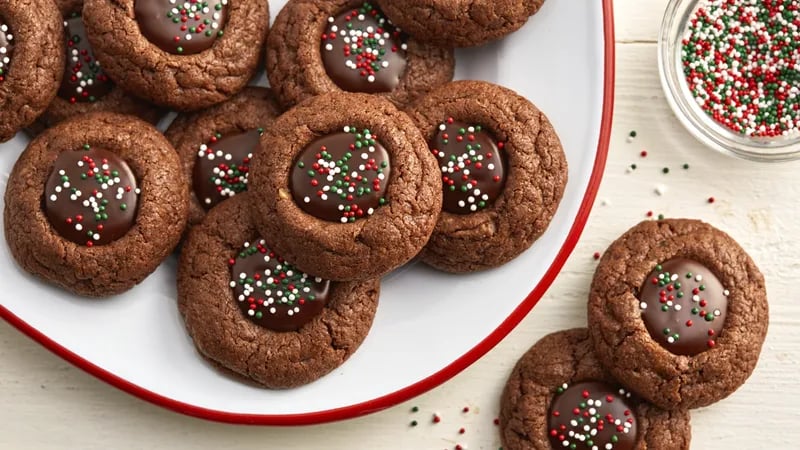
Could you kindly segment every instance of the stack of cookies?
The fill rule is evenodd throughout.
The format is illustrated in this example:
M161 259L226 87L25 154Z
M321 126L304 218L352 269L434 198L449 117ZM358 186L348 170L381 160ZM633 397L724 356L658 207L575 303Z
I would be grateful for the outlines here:
M0 1L0 141L23 129L35 137L16 163L6 191L5 234L13 256L24 270L76 294L104 298L126 291L145 279L180 245L177 303L199 353L214 365L270 388L287 388L309 383L341 365L365 339L377 309L381 277L415 259L446 272L464 273L498 267L520 255L549 227L567 182L567 163L558 136L545 115L526 99L506 88L481 81L452 81L456 62L453 47L479 45L519 29L543 2L522 0L468 2L436 1L289 0L270 27L266 0L28 0L11 4ZM168 109L178 113L164 133L152 126ZM270 88L255 86L263 60Z
M755 369L767 331L769 318L764 278L750 257L729 235L700 221L684 219L645 221L629 230L608 248L595 273L588 301L588 328L568 330L546 335L520 359L509 378L501 403L501 434L506 450L579 448L613 450L647 449L688 450L691 437L689 409L711 405L735 392Z

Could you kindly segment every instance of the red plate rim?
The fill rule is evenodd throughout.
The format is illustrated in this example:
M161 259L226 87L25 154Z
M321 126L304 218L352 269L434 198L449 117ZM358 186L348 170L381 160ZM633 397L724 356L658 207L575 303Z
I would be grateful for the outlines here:
M349 406L311 413L279 415L238 414L199 407L163 396L136 385L90 362L57 343L0 305L0 316L17 329L55 354L86 372L107 383L151 403L187 415L213 421L239 424L292 426L316 424L337 421L362 416L390 407L419 395L445 382L471 365L495 346L516 327L538 302L553 282L576 245L582 233L593 205L602 177L607 157L612 124L615 70L615 42L612 0L603 0L604 50L604 81L602 119L598 147L591 177L577 216L564 244L541 281L500 326L473 348L441 370L409 386L378 398Z

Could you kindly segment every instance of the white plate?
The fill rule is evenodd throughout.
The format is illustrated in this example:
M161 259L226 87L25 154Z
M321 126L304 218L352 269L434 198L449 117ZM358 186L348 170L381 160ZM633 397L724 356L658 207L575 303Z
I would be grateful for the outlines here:
M371 332L357 353L339 369L311 385L288 391L268 391L239 382L219 373L197 356L175 306L175 258L169 260L142 284L124 295L106 301L88 300L69 295L28 276L15 265L5 245L0 246L1 293L0 316L51 350L97 377L144 399L184 413L220 421L272 424L300 424L336 420L368 413L398 403L442 383L471 364L500 341L536 303L552 281L579 238L598 187L607 150L613 94L613 33L611 1L548 1L521 31L485 48L458 51L457 79L484 79L510 87L533 101L548 115L562 139L569 163L569 182L559 210L544 236L526 253L500 269L464 276L446 275L416 264L389 276L383 281L379 309ZM0 147L0 170L4 183L27 139L20 135ZM286 2L271 1L273 17Z

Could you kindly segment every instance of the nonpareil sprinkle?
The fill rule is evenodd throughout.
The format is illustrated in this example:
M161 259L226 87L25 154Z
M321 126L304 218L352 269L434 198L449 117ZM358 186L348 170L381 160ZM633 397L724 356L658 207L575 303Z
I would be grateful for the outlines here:
M736 133L751 137L795 136L800 134L800 0L705 0L692 15L683 36L681 54L684 73L691 93L698 105L715 121Z

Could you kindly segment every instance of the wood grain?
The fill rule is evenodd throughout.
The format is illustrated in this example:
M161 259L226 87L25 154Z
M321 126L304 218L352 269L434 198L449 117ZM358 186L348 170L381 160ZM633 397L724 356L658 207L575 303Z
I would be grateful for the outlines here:
M794 420L799 402L798 375L800 364L800 306L791 287L800 271L797 200L800 189L799 164L761 165L732 159L706 149L685 132L665 103L657 74L655 39L666 0L618 0L615 5L617 26L617 86L615 123L607 169L597 202L580 243L540 305L510 335L488 355L448 383L416 399L383 412L347 422L297 429L265 428L219 425L185 417L152 406L103 384L56 358L3 323L0 331L0 448L162 449L189 448L374 449L452 449L457 442L471 449L498 449L500 440L492 421L497 413L499 394L514 362L539 338L549 332L585 324L585 300L595 262L591 254L604 249L617 235L644 218L648 210L674 217L693 217L706 220L733 235L750 253L765 274L770 298L771 326L760 362L750 381L731 397L713 406L693 412L693 449L756 449L768 442L771 448L794 448L800 436ZM442 415L442 422L434 425L430 420L434 411ZM630 129L638 132L635 142L625 142ZM667 190L661 196L655 192L659 184ZM413 404L421 409L415 415L409 411ZM410 420L419 420L418 427L408 427ZM642 149L649 151L646 159L638 156ZM625 173L632 162L639 168ZM470 413L460 412L468 404ZM689 171L680 167L689 162ZM716 197L712 205L706 199Z

